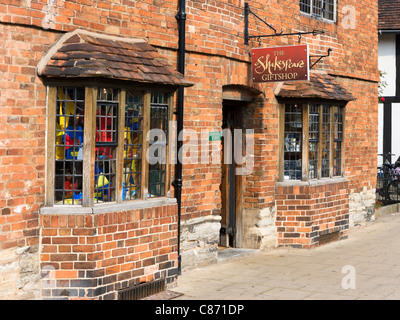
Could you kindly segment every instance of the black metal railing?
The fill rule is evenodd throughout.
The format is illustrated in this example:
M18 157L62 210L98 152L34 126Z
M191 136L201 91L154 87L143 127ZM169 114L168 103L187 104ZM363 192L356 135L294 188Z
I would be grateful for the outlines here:
M392 154L386 154L384 155L380 154L384 159L382 166L379 166L377 172L376 200L380 204L384 206L400 202L400 166L397 160L395 164L391 164L390 161Z

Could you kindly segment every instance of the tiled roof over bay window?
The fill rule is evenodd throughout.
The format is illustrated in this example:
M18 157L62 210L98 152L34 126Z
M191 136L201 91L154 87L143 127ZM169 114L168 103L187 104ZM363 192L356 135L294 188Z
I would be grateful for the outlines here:
M85 77L106 78L131 81L139 83L178 86L189 86L194 85L185 79L183 75L175 70L158 51L144 40L103 35L80 30L76 30L63 36L49 51L42 59L38 66L38 72L39 76L51 78L78 78Z
M337 83L333 77L322 71L314 71L310 73L310 81L288 82L279 83L275 91L275 95L279 98L306 98L330 100L345 101L352 101L356 98L343 87Z

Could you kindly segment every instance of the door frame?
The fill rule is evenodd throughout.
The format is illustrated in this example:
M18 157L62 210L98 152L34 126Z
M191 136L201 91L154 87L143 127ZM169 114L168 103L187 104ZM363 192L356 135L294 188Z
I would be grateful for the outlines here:
M244 110L248 101L224 100L222 105L223 121L222 129L229 128L231 129L230 141L228 137L222 137L222 150L221 167L222 175L220 188L222 201L221 212L221 228L219 245L223 247L227 247L242 248L242 220L243 204L242 196L243 176L235 174L238 167L234 160L234 155L235 151L233 142L234 138L233 129L244 129L243 120ZM226 151L230 153L231 159L231 164L225 164ZM227 140L232 142L226 146ZM227 123L227 120L231 120L231 123ZM243 149L243 141L242 143L242 151Z

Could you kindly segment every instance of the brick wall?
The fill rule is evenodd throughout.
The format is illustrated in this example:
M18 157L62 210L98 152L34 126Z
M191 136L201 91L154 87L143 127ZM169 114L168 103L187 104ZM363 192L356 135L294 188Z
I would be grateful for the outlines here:
M110 1L92 0L77 1L51 0L47 1L35 0L7 0L0 3L0 21L6 23L32 26L52 30L68 32L78 28L131 37L151 38L154 45L163 45L167 43L172 47L177 48L176 7L176 3L172 1L137 2L133 1Z
M294 1L271 1L266 4L249 1L250 9L278 29L287 32L322 30L326 33L315 37L310 35L302 36L301 44L310 44L310 55L325 55L329 47L333 49L330 56L321 60L314 68L326 71L333 76L359 100L348 104L345 153L346 157L346 175L349 179L349 187L353 193L359 193L366 189L373 190L375 185L375 172L366 168L376 168L377 110L376 96L377 90L377 4L374 0L361 3L354 1L339 1L337 11L337 23L325 23L300 14L298 3ZM206 1L188 1L186 76L197 85L186 89L185 118L185 125L192 127L218 127L222 114L222 96L223 86L230 84L253 85L248 81L251 77L248 50L253 47L259 47L257 40L251 40L249 46L243 46L243 1L216 2ZM257 103L248 107L246 111L246 128L253 128L256 134L255 149L255 166L253 175L243 178L245 189L243 193L244 207L248 209L273 207L275 202L275 184L277 180L278 160L278 104L273 93L275 86L270 84L257 84L253 86L262 92ZM209 183L220 184L217 166L184 166L184 190L185 200L194 196L191 185L194 171L203 173L204 177L213 176L194 183L211 188ZM194 201L184 202L185 212L189 213L184 219L195 218L202 215L220 212L220 195L203 200L202 204L206 202L215 209L207 210L199 210ZM269 38L262 40L261 46L298 45L298 36ZM250 35L263 34L270 34L274 32L250 14L249 21L249 31ZM355 10L355 28L343 27L349 17L346 5ZM207 121L199 121L202 117L207 117Z
M0 297L19 299L37 298L41 295L34 283L39 281L38 251L39 239L39 210L44 200L45 162L45 149L46 89L36 74L36 65L43 54L58 37L58 33L22 26L0 24L0 32L2 43L0 50L0 188L0 255L14 256L12 261L1 263L0 269L5 270L15 269L15 274L0 283Z
M176 279L177 273L177 227L176 204L145 209L92 214L50 214L41 216L41 225L42 247L41 251L42 289L43 299L117 299L117 294L119 290L156 279L165 279L167 284L172 285Z
M358 100L349 102L346 107L345 148L345 174L349 181L349 188L351 193L359 193L366 189L375 189L376 179L377 157L378 114L377 95L377 88L376 83L353 79L348 79L338 78L345 88L350 88L352 93Z
M112 34L147 38L152 45L176 49L178 36L176 20L177 3L173 1L160 1L156 0L147 2L119 1L111 2L98 0L94 1L71 1L7 0L0 3L0 23L32 26L60 32L67 32L79 28ZM324 30L325 34L316 36L304 35L301 42L310 44L312 54L325 54L330 47L334 50L331 57L323 60L319 66L336 74L347 76L377 80L377 75L375 58L377 54L377 2L371 0L360 3L355 1L339 1L337 11L337 23L326 23L301 15L297 1L283 0L273 0L267 4L249 1L250 9L276 28L287 32L310 31L314 29ZM244 21L243 16L244 1L240 0L218 2L203 0L199 1L187 1L187 52L222 57L242 62L249 62L248 47L243 44ZM251 35L260 34L271 34L273 31L250 15L249 22L249 31ZM297 43L297 37L277 37L261 42L266 46L293 44ZM355 28L345 27L350 14L346 10L350 6L355 12ZM258 42L254 40L250 42L251 47L258 47Z
M185 107L185 125L194 128L220 128L222 95L222 86L231 83L249 85L250 78L248 49L259 45L257 41L251 41L249 47L243 44L244 19L243 15L244 1L187 1L187 31L186 38L187 60L186 73L189 79L197 83L194 87L186 90L187 100ZM40 1L10 0L0 5L1 16L0 21L8 24L31 25L36 27L65 32L80 28L112 34L147 38L150 44L169 50L177 48L176 2L167 1L137 2L126 1L113 3L101 1L50 1L48 5ZM302 37L302 43L309 43L312 55L326 54L328 47L333 49L331 56L322 60L316 67L337 75L376 81L378 76L376 66L377 47L376 42L377 5L375 1L359 3L355 1L339 1L337 24L325 23L300 14L298 3L291 1L272 1L267 5L257 2L249 2L251 10L276 28L289 32L319 30L324 30L326 34L315 36L307 35ZM271 34L273 31L250 15L249 22L249 34ZM262 42L262 46L288 45L298 43L297 37L274 37ZM342 9L347 5L353 6L355 14L355 29L344 29L343 24L349 13ZM193 217L212 213L215 197L209 197L206 204L212 209L192 212ZM265 94L268 100L273 89L271 85L257 85ZM201 173L208 176L218 176L212 166ZM193 175L191 166L186 166L185 180ZM268 132L269 136L275 136L274 128L269 127ZM276 106L271 106L271 113L276 115ZM200 125L198 119L200 109L203 120ZM269 196L273 197L273 188L269 188ZM185 193L190 198L190 185ZM188 202L187 207L192 206L193 202Z
M277 213L276 216L276 224L278 235L278 244L296 247L310 248L319 244L321 236L332 233L339 233L338 237L343 238L347 235L349 226L348 181L335 183L333 182L322 185L310 185L298 186L278 186L276 196Z
M196 81L194 86L189 89L185 89L185 95L186 99L184 117L184 128L189 128L195 132L200 139L202 130L211 132L220 131L222 124L222 110L221 106L222 96L222 79L220 58L211 59L207 56L194 54L187 55L186 61L187 65L187 74L196 75ZM221 173L220 162L216 162L212 158L211 154L208 155L208 164L201 164L200 151L195 163L188 163L183 166L182 219L197 218L201 216L213 214L220 214L220 190ZM218 152L221 150L219 141L211 141L208 150L215 150Z
M273 206L275 201L275 184L278 178L278 132L279 128L278 111L278 105L273 95L273 85L270 85L270 91L265 93L266 99L258 98L256 102L246 108L244 127L254 130L255 137L254 158L254 173L243 177L244 183L243 203L245 209L263 209Z
M36 68L41 58L58 39L62 33L21 25L0 23L0 33L5 44L0 48L0 69L1 73L0 86L0 156L0 268L1 272L0 299L37 299L41 298L40 285L40 258L40 244L42 244L41 231L47 232L40 220L40 210L44 204L46 142L46 88L36 74ZM175 277L174 271L163 271L169 269L174 269L174 246L170 253L166 255L166 248L162 247L157 255L155 246L161 245L156 239L157 234L161 237L167 236L176 240L176 229L158 231L156 225L151 224L151 230L155 235L148 239L147 247L150 253L148 261L143 262L145 266L141 267L143 257L133 264L139 271L133 275L131 281L125 280L124 285L150 280L154 277L161 277L168 273L168 282ZM60 278L62 285L67 282L72 283L73 271L68 279ZM55 259L67 259L61 251L59 256L54 256ZM77 289L71 284L66 292ZM94 293L90 296L86 290L85 297L96 297ZM176 208L169 214L176 216ZM62 290L58 290L53 295L61 294ZM58 231L54 228L55 235L59 236ZM82 291L77 288L78 296ZM138 228L145 228L138 223ZM77 280L82 280L80 273ZM60 229L60 233L68 231ZM148 218L146 223L152 219ZM87 279L85 274L83 280Z
M0 224L1 228L0 240L1 248L38 244L38 212L44 197L45 153L45 140L46 90L36 75L36 66L43 53L57 38L57 34L26 27L7 26L0 24L0 32L3 44L1 49L0 60L1 77L0 84L1 93L0 98L0 141L0 205L1 209Z
M3 45L0 49L0 209L0 250L10 250L16 262L21 258L16 249L38 257L39 231L39 210L44 204L46 90L36 73L36 66L43 55L61 34L79 28L103 33L145 38L165 55L172 65L176 65L176 50L178 46L178 35L176 19L177 1L122 1L5 0L0 5L0 32ZM298 2L289 0L272 0L267 2L249 1L249 5L255 13L278 29L287 32L325 30L324 35L302 37L302 43L310 45L312 55L326 54L328 47L333 49L331 56L322 60L315 68L325 70L331 74L359 100L348 103L346 117L347 122L345 148L346 174L350 195L366 194L375 188L375 178L377 135L377 1L338 1L338 23L325 23L300 14ZM224 85L235 84L252 87L249 48L260 46L257 41L251 41L249 47L243 44L244 19L243 14L244 0L218 1L196 0L187 1L186 76L196 85L186 90L184 125L198 132L202 129L219 132L222 122L222 94ZM278 158L277 142L278 136L278 105L273 93L274 85L254 85L261 92L256 101L246 112L246 128L255 128L255 169L252 175L243 177L243 206L245 210L271 210L275 205L275 184L277 180ZM221 166L217 164L198 164L184 164L183 177L182 214L183 221L211 215L219 215L221 211ZM261 41L261 46L293 45L298 43L298 37L276 37ZM271 34L272 30L250 15L249 22L249 34ZM16 297L24 294L24 289L16 285L18 279L32 273L18 271L13 285L7 287L7 294ZM342 24L349 15L343 10L346 5L353 6L355 14L355 29L345 29ZM221 150L221 144L214 142L216 150ZM14 264L7 258L4 263L9 266Z

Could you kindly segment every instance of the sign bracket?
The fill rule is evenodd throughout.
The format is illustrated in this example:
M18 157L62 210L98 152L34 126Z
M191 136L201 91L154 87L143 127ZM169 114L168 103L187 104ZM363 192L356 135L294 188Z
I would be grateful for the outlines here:
M249 40L255 38L260 42L262 38L266 37L285 36L297 35L299 38L299 43L301 40L302 35L311 34L315 36L319 34L324 34L324 31L320 30L315 30L308 32L304 32L284 33L282 29L279 33L274 27L261 18L256 14L252 12L247 2L245 2L244 15L244 23L245 27L244 34L244 44L247 45ZM248 26L248 24L249 16L251 14L270 28L270 29L274 31L274 34L262 35L249 35Z
M309 56L310 60L310 69L312 69L319 61L325 57L329 57L331 52L332 51L333 51L330 47L327 52L327 55L313 56ZM311 58L318 58L312 65L311 63Z

